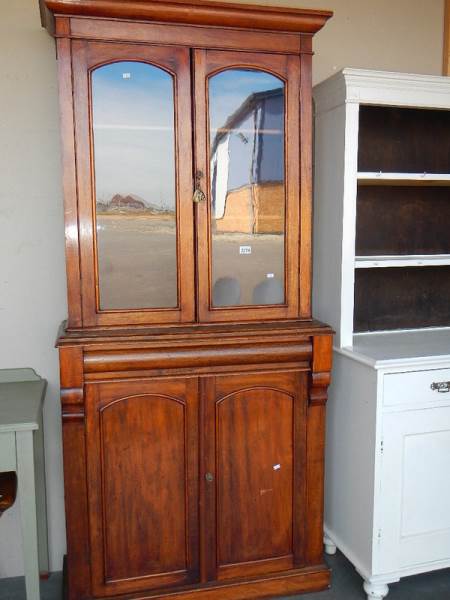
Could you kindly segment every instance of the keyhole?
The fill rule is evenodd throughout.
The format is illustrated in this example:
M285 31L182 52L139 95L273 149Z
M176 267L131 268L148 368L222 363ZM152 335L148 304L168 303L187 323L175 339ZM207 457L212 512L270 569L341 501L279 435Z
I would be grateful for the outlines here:
M195 177L196 181L196 187L198 188L200 187L201 179L202 179L204 175L202 171L197 169Z

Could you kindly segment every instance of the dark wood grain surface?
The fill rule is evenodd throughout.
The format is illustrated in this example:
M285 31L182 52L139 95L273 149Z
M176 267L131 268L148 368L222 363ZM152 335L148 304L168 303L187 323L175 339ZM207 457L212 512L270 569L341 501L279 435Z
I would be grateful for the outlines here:
M432 110L398 107L360 106L358 167L358 171L374 171L414 173L450 173L450 137L442 132L448 132L450 127L450 110Z
M311 84L312 34L322 27L332 13L277 7L261 7L203 1L42 0L43 16L58 45L63 156L69 317L59 333L68 555L66 600L116 599L241 600L282 596L327 588L331 576L322 559L323 485L323 456L326 400L331 368L332 330L311 319ZM102 309L97 255L93 109L91 78L96 68L120 61L138 61L161 68L173 76L176 162L178 306L166 309ZM218 309L211 306L211 235L207 202L193 207L194 173L203 171L203 192L208 193L208 76L228 68L259 70L277 76L286 88L285 304Z
M450 215L450 187L444 186L359 186L357 200L356 254L365 256L378 255L450 254L450 237L449 233Z
M17 491L17 476L15 471L9 471L0 473L0 517L7 510L12 507L16 499Z
M450 266L429 266L425 267L404 267L361 269L356 269L355 286L355 313L354 320L355 332L369 331L448 326L450 322L450 305L448 301L450 290Z
M205 0L168 0L129 0L125 2L121 0L40 0L52 13L123 19L132 19L193 24L205 26L221 26L280 31L289 31L312 34L318 31L332 15L332 11L300 9L272 6L259 6L218 2L209 2Z
M195 379L145 382L111 383L90 384L86 390L87 434L90 519L90 537L93 554L92 570L94 591L101 595L178 585L195 581L198 570L198 447L197 440L198 434L197 383Z
M202 328L208 365L205 369L191 365L183 372L186 348L196 341L195 336L177 333L177 327L165 327L155 339L143 336L109 335L98 340L94 334L68 333L60 349L66 387L62 388L66 469L66 494L78 500L75 506L70 500L67 514L70 539L68 561L70 600L78 599L82 590L108 598L121 593L139 599L139 590L161 590L154 597L164 597L164 588L180 589L180 597L189 597L189 587L197 580L205 595L212 582L236 582L235 586L222 591L231 597L263 597L267 588L280 594L296 582L297 590L322 588L327 585L326 571L321 570L308 581L300 577L302 570L322 563L324 407L331 365L331 335L328 327L297 322L285 323L235 325L224 341L236 353L225 376L219 353L211 348L211 332L226 326L208 325ZM270 337L283 340L292 362L281 362L270 352ZM245 365L238 348L250 339L259 352L257 363ZM170 344L166 366L152 364L148 349ZM111 356L134 356L131 370L129 362L110 364ZM289 579L257 580L280 571ZM90 374L89 357L95 357L96 372ZM210 596L220 598L219 587ZM172 507L169 523L167 505ZM299 568L298 579L292 578Z
M300 383L305 373L290 372L259 375L242 375L231 377L218 377L210 383L211 389L208 401L213 404L215 421L211 424L215 429L217 496L217 566L219 578L245 576L291 568L295 563L295 540L293 507L297 505L296 498L304 492L304 487L295 485L295 471L298 461L304 465L305 419L307 400L301 393L304 389ZM302 506L304 515L305 498L301 497L298 504ZM303 557L298 556L299 564Z

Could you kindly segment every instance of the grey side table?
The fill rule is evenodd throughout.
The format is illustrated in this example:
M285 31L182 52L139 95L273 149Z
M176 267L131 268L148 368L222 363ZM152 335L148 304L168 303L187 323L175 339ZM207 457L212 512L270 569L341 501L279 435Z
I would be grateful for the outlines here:
M45 472L42 415L43 404L47 382L39 377L33 369L0 369L0 472L17 471L18 490L17 494L20 504L21 524L27 600L40 600L39 581L39 572L48 573L48 555L47 522L45 487Z

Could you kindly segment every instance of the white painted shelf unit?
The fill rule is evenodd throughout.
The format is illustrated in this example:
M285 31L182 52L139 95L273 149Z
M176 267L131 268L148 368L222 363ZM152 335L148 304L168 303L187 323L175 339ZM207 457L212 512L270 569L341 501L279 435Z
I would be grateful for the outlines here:
M388 585L405 576L450 566L450 338L450 78L352 69L345 69L314 88L315 110L314 313L336 329L333 377L328 406L326 461L325 545L329 553L338 548L351 560L364 579L364 587L370 600L381 600L388 592Z

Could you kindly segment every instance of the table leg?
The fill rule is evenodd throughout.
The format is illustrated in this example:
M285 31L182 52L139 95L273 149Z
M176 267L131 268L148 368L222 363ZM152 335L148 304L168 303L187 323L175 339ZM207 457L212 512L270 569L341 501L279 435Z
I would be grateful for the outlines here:
M34 465L33 446L33 431L16 431L17 470L18 484L18 495L20 506L23 551L27 600L40 600L38 554L37 526Z
M44 442L43 427L43 417L41 413L39 421L39 429L34 431L33 437L34 449L35 477L38 541L39 570L41 577L48 577L49 571L48 541L47 518L45 470Z

